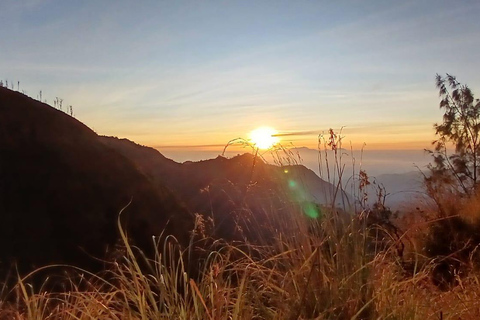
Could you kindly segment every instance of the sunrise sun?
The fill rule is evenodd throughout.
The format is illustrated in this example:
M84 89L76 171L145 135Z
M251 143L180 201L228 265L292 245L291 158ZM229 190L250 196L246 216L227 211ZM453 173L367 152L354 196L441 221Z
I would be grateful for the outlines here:
M260 149L268 149L272 147L274 145L279 142L279 138L275 136L278 132L274 129L269 127L261 127L254 130L250 133L250 140L255 146L256 147Z

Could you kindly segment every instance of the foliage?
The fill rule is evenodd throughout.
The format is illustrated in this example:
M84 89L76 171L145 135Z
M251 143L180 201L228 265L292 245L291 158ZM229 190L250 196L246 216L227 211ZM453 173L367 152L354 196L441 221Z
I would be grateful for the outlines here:
M438 139L433 141L434 151L429 151L433 156L433 163L429 167L432 175L425 180L431 191L439 187L438 184L448 187L461 194L472 195L478 186L480 175L480 101L476 99L468 86L458 82L454 76L448 74L444 77L437 74L436 83L441 98L440 109L444 110L443 123L433 125ZM452 143L454 147L454 153L449 152Z
M477 250L480 244L478 219L469 219L471 203L477 203L479 198L478 188L480 181L480 101L476 99L468 86L460 83L454 76L448 74L444 77L436 74L436 84L441 98L440 107L444 112L442 123L433 125L438 139L432 142L434 150L429 151L433 157L433 164L429 164L430 174L424 176L428 193L434 201L436 205L435 213L427 228L424 241L424 254L432 260L432 280L441 288L446 289L454 284L458 284L459 278L470 272L472 268L478 267L478 257Z

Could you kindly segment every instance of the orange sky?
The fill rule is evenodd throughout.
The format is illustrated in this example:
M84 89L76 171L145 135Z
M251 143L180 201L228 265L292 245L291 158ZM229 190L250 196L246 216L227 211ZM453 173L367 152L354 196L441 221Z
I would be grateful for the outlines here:
M318 133L344 127L345 143L360 147L366 142L368 148L411 149L427 147L434 138L432 124L442 120L435 80L435 74L451 73L474 90L480 87L477 64L480 47L479 1L463 1L453 4L434 0L418 1L276 1L274 5L266 1L160 1L135 3L128 1L103 2L87 1L28 1L6 1L0 12L0 19L5 28L0 28L0 67L2 80L17 84L20 90L35 98L42 91L42 99L52 104L56 97L64 98L64 106L72 105L75 117L100 134L127 138L144 145L185 147L211 145L221 146L236 138L247 138L250 131L261 126L270 126L282 133L310 132L308 134L283 136L283 143L316 148Z

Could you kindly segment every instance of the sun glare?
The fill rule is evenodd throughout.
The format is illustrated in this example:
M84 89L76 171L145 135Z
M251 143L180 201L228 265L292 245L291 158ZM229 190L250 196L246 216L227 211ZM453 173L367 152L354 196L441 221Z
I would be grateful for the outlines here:
M256 147L260 149L268 149L272 147L274 145L279 142L279 138L274 135L278 133L275 129L268 127L261 127L254 130L250 133L250 140L255 146Z

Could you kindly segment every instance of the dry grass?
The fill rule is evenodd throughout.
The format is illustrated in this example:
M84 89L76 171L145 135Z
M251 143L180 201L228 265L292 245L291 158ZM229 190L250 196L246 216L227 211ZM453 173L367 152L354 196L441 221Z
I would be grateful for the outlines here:
M290 227L285 235L281 230L277 233L275 242L269 246L242 246L226 245L210 253L201 276L197 279L188 278L186 271L186 263L173 238L167 238L159 247L159 252L165 252L149 261L134 247L130 246L127 236L122 232L125 255L112 265L112 269L102 277L77 269L77 276L69 278L66 292L56 293L46 291L48 280L42 288L32 288L27 279L21 279L0 305L0 319L477 319L480 315L478 277L474 275L461 279L459 285L446 292L439 291L430 281L428 264L418 269L413 276L405 276L393 251L389 249L378 252L372 251L363 221L354 217L342 218L332 211L329 217L320 221L294 215L298 232L293 233Z
M0 319L203 319L476 319L480 318L480 286L478 274L473 271L461 277L457 275L457 285L446 291L442 291L432 284L430 273L435 261L427 259L423 253L421 241L414 241L414 236L426 231L418 220L398 239L381 227L367 224L367 210L355 214L343 213L335 208L322 208L322 218L312 219L303 214L302 210L293 205L285 212L281 213L265 210L264 215L269 219L266 225L252 226L250 231L269 238L256 245L251 243L223 244L201 249L207 252L198 277L188 277L188 252L196 250L197 242L192 241L189 248L180 248L173 237L155 240L157 256L150 258L145 257L140 250L130 244L128 237L118 224L123 244L123 255L110 265L109 269L99 276L86 271L64 266L52 266L70 271L61 292L48 291L52 280L46 280L41 288L33 288L30 281L40 270L24 278L19 277L16 286L0 290ZM407 243L403 260L397 255L398 240ZM468 212L476 212L477 204L470 204ZM406 262L411 268L406 271ZM204 223L199 219L196 224Z

